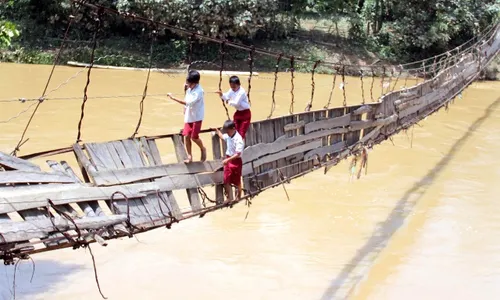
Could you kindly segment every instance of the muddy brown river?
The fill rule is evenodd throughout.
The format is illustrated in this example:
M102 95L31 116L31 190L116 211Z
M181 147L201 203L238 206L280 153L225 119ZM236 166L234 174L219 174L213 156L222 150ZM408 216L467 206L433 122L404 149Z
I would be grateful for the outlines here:
M247 207L240 205L173 225L172 230L160 229L139 235L135 238L110 241L108 247L93 246L102 292L110 299L361 299L500 299L500 134L500 82L479 82L470 86L448 111L442 110L413 128L376 147L369 153L368 174L359 180L349 181L348 161L343 162L324 175L322 169L286 185L290 198L289 202L281 186L255 197L246 221ZM92 70L92 78L82 131L83 142L94 142L126 138L133 133L139 114L139 104L146 76L144 71ZM32 265L28 260L20 263L16 277L16 299L101 299L96 287L90 255L84 250L67 249L33 256L37 269L31 283ZM20 155L70 145L75 142L86 71L50 94L37 113L26 136L29 140L21 149ZM9 152L13 150L32 111L34 102L21 103L12 99L40 97L51 66L0 64L0 151ZM140 135L152 135L175 132L182 127L182 106L166 99L166 92L182 95L183 76L154 73L151 78ZM261 74L251 83L254 120L267 118L271 109L272 74ZM206 115L204 127L220 126L226 117L215 91L218 85L218 76L202 75L202 85L206 93ZM287 114L290 106L290 74L282 73L277 85L275 116ZM295 112L302 112L311 95L311 75L305 74L295 78ZM320 109L327 103L331 88L332 76L317 75L313 109ZM12 299L13 267L0 266L0 299ZM361 103L360 78L347 78L346 91L348 105ZM68 67L57 67L49 89L54 89L81 69ZM175 162L175 155L165 142L159 144L164 162ZM342 105L342 91L337 80L331 107ZM49 159L67 160L75 167L73 154L63 154ZM365 98L370 101L369 82L365 82ZM33 160L47 169L45 158ZM380 93L380 83L373 90L375 99ZM226 76L222 85L228 87Z

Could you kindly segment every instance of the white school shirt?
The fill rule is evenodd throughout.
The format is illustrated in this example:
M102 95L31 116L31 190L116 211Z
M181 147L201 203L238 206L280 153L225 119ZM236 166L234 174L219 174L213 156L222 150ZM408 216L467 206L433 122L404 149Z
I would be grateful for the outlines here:
M184 100L186 103L185 107L184 120L185 123L191 123L204 120L204 92L199 84L193 88L187 90L185 96Z
M244 149L244 144L245 146L243 139L239 133L237 132L236 131L232 138L228 134L224 134L223 137L226 142L227 147L226 154L228 156L232 156L238 153L240 154L242 153Z
M248 109L250 109L250 106L247 95L245 91L241 86L236 92L231 89L227 92L222 95L223 100L228 101L228 104L236 108L236 110L240 111Z

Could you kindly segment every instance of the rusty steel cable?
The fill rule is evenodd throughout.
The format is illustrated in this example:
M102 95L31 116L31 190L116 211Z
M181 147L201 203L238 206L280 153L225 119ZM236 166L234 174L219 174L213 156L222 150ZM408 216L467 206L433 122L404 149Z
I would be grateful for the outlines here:
M220 45L220 56L221 62L219 76L219 83L218 88L219 86L219 91L222 91L222 74L224 70L224 66L225 50L224 51L225 42L222 42ZM228 121L229 120L231 119L229 114L228 109L223 99L221 99L222 104L225 110L227 117Z
M386 70L385 66L382 67L381 86L381 96L384 95L384 86L385 80Z
M339 71L338 68L334 68L334 72L333 79L332 88L330 92L329 98L327 103L324 107L324 109L328 109L331 103L332 97L333 99L333 95L336 85L336 80L338 72Z
M370 93L371 101L374 102L373 93L373 89L375 82L375 72L373 67L371 68L372 78L370 90Z
M319 59L318 61L316 61L311 72L311 98L305 109L305 111L310 111L312 107L313 99L314 101L315 84L314 77L316 69L321 62Z
M85 106L88 98L87 91L90 84L90 77L91 73L94 63L94 58L95 52L97 45L97 37L99 32L102 25L101 12L98 12L97 18L95 20L97 24L95 27L92 40L92 48L91 52L90 63L87 73L87 79L86 84L84 88L84 94L82 103L81 108L81 112L80 119L78 125L78 130L77 134L76 143L81 142L81 129L85 113Z
M271 118L274 112L275 108L275 95L277 82L278 78L279 66L282 56L281 54L280 56L278 56L275 67L274 78L274 83L272 93L272 100L270 113L267 118Z
M391 89L391 84L394 74L394 68L391 68L391 71L389 77L390 75L389 79L389 83L388 81L386 92L389 92Z
M69 16L69 20L68 25L65 31L64 36L57 54L54 60L50 73L43 91L41 97L39 98L37 103L26 125L18 142L16 146L10 155L16 156L18 151L19 151L21 146L26 142L24 138L29 127L38 109L43 101L47 91L56 67L57 63L58 63L67 40L68 40L69 33L71 26L73 23L75 18L74 16L75 10L73 6L73 14Z
M345 66L342 66L342 72L341 74L342 78L342 82L343 98L343 106L345 107L347 106L347 102L345 88L346 90L345 73Z
M295 64L294 66L295 60L294 56L292 56L290 60L290 64L291 80L291 88L290 92L291 96L291 102L289 110L290 114L293 114L294 106L294 76L295 68L294 70Z
M149 56L149 63L147 75L142 97L139 106L140 114L139 119L133 134L132 134L131 138L133 139L137 135L142 122L144 110L144 102L147 95L148 86L150 78L151 71L153 59L154 44L156 40L156 36L157 32L155 28L153 28L151 32L151 40Z
M391 91L394 91L396 88L396 86L398 82L403 71L402 67L401 67L399 72L394 83L393 87Z
M249 70L250 74L248 78L248 84L247 97L250 105L251 103L250 93L251 89L251 82L253 74L254 60L255 47L253 46L252 45L252 49L249 53L248 62L249 66Z
M361 86L362 102L363 106L365 103L365 99L364 86L364 82L363 80L364 74L362 69L360 69L360 76Z

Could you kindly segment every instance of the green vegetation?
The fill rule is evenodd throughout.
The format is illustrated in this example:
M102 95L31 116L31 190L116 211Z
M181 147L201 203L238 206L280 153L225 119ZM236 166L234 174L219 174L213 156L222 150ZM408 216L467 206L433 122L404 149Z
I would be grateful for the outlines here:
M476 36L489 25L497 20L500 10L500 1L494 0L317 0L174 0L167 1L153 0L146 1L128 0L96 0L90 2L208 35L235 41L312 60L346 61L352 63L372 63L380 59L399 63L422 59L448 50ZM9 0L0 5L0 59L4 61L51 64L59 47L71 14L76 17L69 34L69 40L60 62L64 63L69 60L85 62L90 59L90 41L96 25L95 17L89 9L82 7L75 7L70 0ZM106 14L102 20L96 57L100 58L98 63L124 66L147 67L151 28L130 18L122 18ZM157 67L180 67L185 63L189 47L188 39L164 29L159 29L153 60ZM219 63L219 46L213 43L194 41L192 59L205 61L203 68L210 68ZM234 49L225 49L229 52L226 62L228 68L246 69L248 53ZM257 70L272 70L276 64L275 59L260 56L255 58ZM299 64L296 69L308 72L313 66L309 64ZM322 67L318 72L329 72L328 68ZM283 67L289 67L283 62Z

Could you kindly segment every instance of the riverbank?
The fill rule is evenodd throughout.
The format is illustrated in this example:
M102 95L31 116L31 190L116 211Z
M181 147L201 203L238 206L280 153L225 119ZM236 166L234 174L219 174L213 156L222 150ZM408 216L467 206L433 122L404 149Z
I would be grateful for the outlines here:
M339 61L345 64L362 65L370 65L381 61L380 57L369 51L364 45L343 38L339 38L326 42L313 40L310 33L299 37L270 41L262 41L254 46L271 51L291 54L311 61ZM144 68L149 67L149 40L132 40L113 38L100 42L95 51L95 59L99 64L119 67ZM0 52L0 61L7 62L33 64L52 64L62 41L58 39L53 39L38 43L13 43L11 48ZM157 43L154 47L152 63L155 68L174 69L185 69L188 53L185 41L169 41ZM220 63L218 44L196 44L193 55L194 68L210 70L218 70ZM91 55L91 48L88 41L68 41L58 63L65 64L69 61L89 63ZM248 52L232 49L226 49L225 64L225 69L248 71ZM260 55L254 55L254 71L271 72L275 71L276 59ZM297 63L294 68L299 72L310 72L314 64ZM332 67L319 65L316 73L333 73ZM279 67L286 68L290 67L288 61L282 61Z
M308 28L304 25L304 29L291 33L289 37L275 40L260 40L255 42L256 47L278 53L284 53L309 60L312 63L295 63L296 72L311 72L315 61L327 61L340 62L346 65L373 65L387 63L397 65L405 62L387 60L365 41L354 40L348 37L347 33L338 32L332 33L321 28ZM146 38L111 37L98 41L93 58L96 64L116 67L135 68L148 68L151 41ZM63 40L57 39L26 37L20 41L14 41L8 49L0 50L0 62L22 63L29 64L52 64ZM158 40L154 45L152 60L152 68L184 71L186 67L189 46L187 40ZM218 44L210 43L194 43L192 55L193 68L207 70L220 70L220 50ZM90 62L92 52L90 40L67 40L58 64L65 65L70 61L84 63ZM248 52L227 47L224 64L224 70L248 72ZM254 58L254 72L274 72L276 67L276 58L256 54ZM498 75L500 71L500 58L496 58L483 73L480 79L485 80L498 80ZM320 64L315 72L322 74L332 74L335 70L330 66ZM290 67L289 61L282 60L280 64L280 72ZM359 74L351 74L353 70L346 70L346 74L356 76Z

